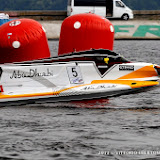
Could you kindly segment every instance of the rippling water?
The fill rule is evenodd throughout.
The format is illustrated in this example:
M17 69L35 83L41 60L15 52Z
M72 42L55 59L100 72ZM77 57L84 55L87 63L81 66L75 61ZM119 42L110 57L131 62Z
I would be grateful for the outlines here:
M17 106L0 107L0 160L73 160L77 159L84 160L107 160L160 160L160 89L158 88L150 91L136 94L126 95L118 97L114 97L107 99L74 102L46 104L37 105L37 104ZM159 41L115 41L114 51L120 53L130 60L133 61L139 61L150 62L160 64L159 59L160 50ZM53 55L57 55L58 45L58 41L50 41L49 44Z

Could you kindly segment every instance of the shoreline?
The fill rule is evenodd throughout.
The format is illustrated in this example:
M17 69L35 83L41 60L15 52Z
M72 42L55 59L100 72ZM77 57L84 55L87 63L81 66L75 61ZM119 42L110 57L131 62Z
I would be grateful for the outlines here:
M131 20L127 21L117 20L110 20L113 25L114 25L115 31L115 40L160 40L160 20ZM50 40L58 40L60 36L61 25L63 21L62 20L58 20L56 21L39 21L44 28L45 28L47 37Z

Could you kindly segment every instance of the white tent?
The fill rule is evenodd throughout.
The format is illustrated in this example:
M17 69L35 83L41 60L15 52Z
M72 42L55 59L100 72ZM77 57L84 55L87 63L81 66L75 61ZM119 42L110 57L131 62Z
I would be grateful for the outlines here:
M9 15L4 13L0 13L0 19L9 19Z

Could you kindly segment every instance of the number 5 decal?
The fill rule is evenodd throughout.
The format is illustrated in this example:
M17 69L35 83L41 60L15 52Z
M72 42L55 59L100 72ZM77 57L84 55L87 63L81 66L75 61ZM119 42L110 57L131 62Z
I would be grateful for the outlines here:
M78 72L76 71L76 67L72 67L72 74L75 78L76 77L78 76Z
M83 80L79 66L74 66L70 67L67 67L68 76L71 84L80 84L84 83Z

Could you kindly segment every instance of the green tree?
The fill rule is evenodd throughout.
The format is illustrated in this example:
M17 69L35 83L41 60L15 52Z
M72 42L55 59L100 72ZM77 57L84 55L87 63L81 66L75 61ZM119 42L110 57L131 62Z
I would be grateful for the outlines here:
M1 11L12 10L66 10L67 8L67 1L69 0L0 0L0 9ZM160 10L160 0L122 0L124 3L132 9L135 10Z
M160 10L160 0L123 0L124 3L134 10Z
M10 10L66 10L67 6L67 0L6 0L8 1L4 0L0 0L0 9L1 11Z

